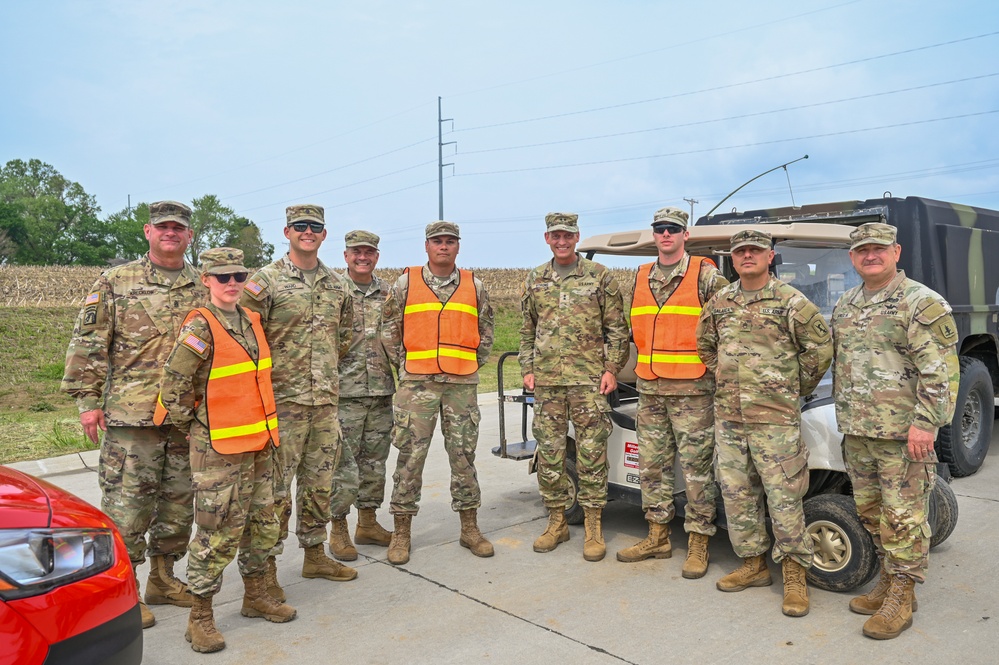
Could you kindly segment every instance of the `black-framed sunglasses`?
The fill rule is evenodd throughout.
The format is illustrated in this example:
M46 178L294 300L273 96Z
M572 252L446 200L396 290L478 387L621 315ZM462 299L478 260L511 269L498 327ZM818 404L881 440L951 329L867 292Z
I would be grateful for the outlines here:
M684 227L678 224L670 223L666 223L662 224L654 224L652 227L653 233L661 235L667 232L672 235L682 233L685 229Z
M289 225L293 230L299 233L304 233L307 229L312 231L313 233L318 234L324 230L325 226L323 223L315 222L295 222Z
M235 272L237 273L221 274L215 274L213 275L220 284L228 284L231 278L237 283L244 283L248 277L248 272Z

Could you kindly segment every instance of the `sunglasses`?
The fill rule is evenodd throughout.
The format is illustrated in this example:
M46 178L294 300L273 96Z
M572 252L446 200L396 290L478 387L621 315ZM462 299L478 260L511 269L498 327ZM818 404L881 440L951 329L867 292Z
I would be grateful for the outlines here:
M244 283L248 277L248 272L235 272L237 273L221 274L217 274L213 275L220 284L228 284L231 278L237 283Z
M318 234L324 230L325 226L323 223L313 222L296 222L289 225L293 230L299 233L304 233L307 229L312 231L313 233Z
M667 223L665 224L654 224L652 227L653 233L660 235L667 232L672 235L681 233L685 230L683 226L672 223Z

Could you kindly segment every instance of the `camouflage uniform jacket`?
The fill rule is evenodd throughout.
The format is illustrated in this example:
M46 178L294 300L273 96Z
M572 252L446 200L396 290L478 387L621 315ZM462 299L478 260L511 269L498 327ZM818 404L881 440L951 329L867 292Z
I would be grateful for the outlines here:
M349 349L352 336L352 299L346 281L320 261L312 288L301 271L287 255L258 271L246 284L240 304L259 313L271 351L273 364L272 381L277 403L290 402L308 406L334 404L338 402L338 361Z
M948 303L938 294L899 271L895 278L867 302L861 285L844 293L834 309L832 318L835 346L833 385L838 426L844 434L906 441L910 424L931 433L952 420L959 383L959 363L954 349L958 340L957 329Z
M799 397L812 393L832 361L832 344L829 331L819 309L796 289L771 276L763 289L747 298L738 281L721 289L703 309L697 330L699 355L710 371L715 373L717 387L714 399L716 418L734 422L785 425L798 425L800 421Z
M356 287L348 277L344 278L352 289L353 313L353 335L349 351L341 358L339 368L340 396L347 397L385 396L395 393L395 385L390 361L381 336L383 306L390 293L389 284L376 276L365 293Z
M173 347L183 322L190 310L205 303L207 294L194 267L186 263L173 283L147 257L107 270L95 283L77 320L67 354L62 389L75 398L80 412L103 408L107 424L111 426L152 426L161 368Z
M574 271L561 280L552 266L554 259L533 269L526 279L522 300L523 324L520 331L519 360L523 376L534 373L536 385L548 386L599 385L603 372L608 371L616 375L627 361L629 352L629 333L621 290L616 280L606 267L577 255L578 260Z
M653 380L638 378L636 388L641 393L664 395L690 395L713 394L716 387L712 371L706 371L704 375L697 379L667 379L661 378ZM662 306L677 288L686 274L690 261L690 255L685 253L679 263L669 274L665 274L657 262L652 268L649 274L650 289L658 304ZM698 276L698 294L702 305L706 303L723 287L730 283L716 267L704 262Z
M408 294L409 278L408 273L402 273L392 288L392 292L386 300L382 311L383 323L382 334L385 347L394 366L399 369L399 381L431 381L445 383L468 384L477 384L479 380L478 372L465 376L460 376L449 374L435 374L431 375L411 374L405 370L405 349L403 343L403 311ZM485 287L478 278L473 278L478 306L478 324L480 340L476 355L479 367L485 364L492 349L494 338L494 315ZM427 265L422 268L423 279L432 291L444 302L452 295L459 285L460 274L457 268L448 276L443 278L434 276Z
M205 396L213 355L213 336L208 322L202 314L196 314L182 329L163 369L160 385L160 399L170 414L170 420L183 431L188 431L193 419L197 419L207 430L209 425ZM250 320L244 310L240 312L241 332L234 329L226 313L210 302L206 307L242 346L254 360L258 359L259 347L252 330ZM204 352L199 352L178 340L186 339L190 333L207 343Z

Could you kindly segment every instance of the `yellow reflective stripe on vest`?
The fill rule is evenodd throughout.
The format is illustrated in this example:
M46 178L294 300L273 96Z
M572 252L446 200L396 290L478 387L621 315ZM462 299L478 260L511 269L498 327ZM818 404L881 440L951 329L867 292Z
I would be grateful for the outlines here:
M631 316L650 315L654 315L658 314L659 310L658 306L644 306L642 307L633 307L631 310Z
M464 351L456 349L443 348L439 350L439 355L442 356L457 358L464 360L470 360L474 361L477 360L477 356L475 352Z
M209 376L209 380L227 377L245 373L256 372L258 368L257 364L252 361L247 361L239 363L212 368ZM260 362L260 370L270 366L271 360L268 358Z
M476 316L478 316L478 311L476 307L466 304L449 302L444 307L444 309L457 311Z
M212 440L219 440L255 434L268 430L268 421L261 421L252 424L227 428L211 429L210 434ZM276 417L273 421L276 426Z
M667 306L660 308L653 306L644 306L642 307L633 307L631 310L631 316L652 315L656 315L660 313L667 314L671 314L700 316L703 308L692 306Z
M638 354L637 363L647 363L651 362L669 364L698 364L702 362L698 355L681 355L653 354L651 358L647 355Z
M439 311L443 309L443 304L439 302L432 302L430 303L420 303L406 306L404 310L404 314L410 314L427 311Z
M430 349L432 350L421 351L417 351L407 352L406 355L407 360L420 360L433 358L437 357L437 349Z

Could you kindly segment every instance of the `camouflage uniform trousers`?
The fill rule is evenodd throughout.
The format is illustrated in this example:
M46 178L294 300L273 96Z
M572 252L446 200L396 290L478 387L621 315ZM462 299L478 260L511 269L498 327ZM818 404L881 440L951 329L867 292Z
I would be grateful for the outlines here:
M764 499L768 507L776 545L772 556L777 563L788 556L807 569L812 565L813 550L811 540L806 533L802 501L809 487L809 473L807 465L807 450L801 441L799 426L734 422L716 419L715 427L718 467L717 471L726 510L729 536L735 553L742 559L764 554L770 548L770 539L766 531Z
M643 506L647 521L662 524L670 522L674 516L674 461L678 453L686 487L685 531L711 536L716 533L715 519L718 490L714 475L714 421L711 395L661 395L640 393L637 414L637 430Z
M188 442L185 434L174 426L152 427L129 427L109 426L101 446L99 470L99 484L102 491L101 509L112 519L121 533L134 566L144 562L147 549L146 533L149 533L148 552L150 556L166 555L176 560L184 556L191 533L193 520L193 496Z
M334 517L347 516L353 503L359 508L379 508L384 500L386 477L386 462L391 445L393 420L392 395L340 398L338 412L343 438L344 453L333 477L331 513Z
M935 466L938 462L934 452L929 459L922 461L911 461L905 441L847 435L844 444L844 458L852 485L859 516L866 530L870 533L879 552L885 556L885 570L891 574L903 574L924 583L927 568L931 534L931 528L928 522L929 497L936 481Z
M272 553L275 557L283 551L283 543L287 539L293 506L291 490L292 481L297 478L294 504L297 505L297 535L300 547L304 548L323 543L326 539L326 526L330 521L333 474L338 464L342 450L340 428L337 416L337 405L333 404L311 406L288 402L277 403L280 443L276 455L275 503L280 522L280 539Z
M442 415L441 428L451 470L450 492L452 510L459 511L478 508L482 500L474 464L480 418L480 413L477 403L477 385L421 381L401 381L395 397L393 446L399 451L393 479L394 485L390 505L391 514L417 514L421 497L423 471L439 411Z
M255 576L265 571L267 560L279 540L280 524L274 501L276 449L269 443L262 451L231 454L220 454L210 447L208 431L196 421L191 428L191 461L195 502L196 533L188 548L187 576L191 592L199 596L213 596L221 589L223 569L236 557L238 546L238 566L242 576Z
M574 425L576 462L579 484L577 499L582 507L602 507L606 505L608 473L607 440L612 430L612 423L609 415L610 407L605 396L600 394L598 386L536 386L532 430L538 445L537 471L539 488L545 506L549 508L570 507L572 503L570 491L571 483L566 471L567 438L569 421Z

